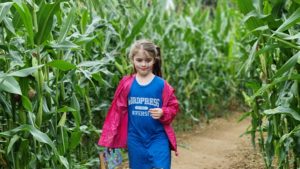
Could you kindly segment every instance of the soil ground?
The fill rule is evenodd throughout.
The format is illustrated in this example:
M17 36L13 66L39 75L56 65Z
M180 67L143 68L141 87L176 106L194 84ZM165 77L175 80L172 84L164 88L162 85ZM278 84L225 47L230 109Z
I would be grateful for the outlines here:
M263 160L258 151L254 149L251 143L249 134L241 136L246 130L250 123L250 119L246 119L242 122L238 122L241 113L236 113L228 118L218 118L211 120L209 125L201 125L196 129L189 133L178 133L178 146L179 156L172 155L172 169L263 169L264 165Z

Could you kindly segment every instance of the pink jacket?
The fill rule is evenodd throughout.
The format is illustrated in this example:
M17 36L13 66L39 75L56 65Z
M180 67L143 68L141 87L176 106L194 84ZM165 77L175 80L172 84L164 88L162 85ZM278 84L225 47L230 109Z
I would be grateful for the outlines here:
M123 77L119 84L117 88L112 102L107 114L103 127L101 136L98 142L98 145L111 148L127 148L127 134L128 118L127 99L132 83L134 79L135 75L129 75L124 77ZM163 116L159 120L163 125L171 146L171 149L175 151L177 156L177 146L175 133L172 127L171 128L171 123L179 109L178 102L174 93L174 89L165 81L162 97L163 101L162 109L163 111Z

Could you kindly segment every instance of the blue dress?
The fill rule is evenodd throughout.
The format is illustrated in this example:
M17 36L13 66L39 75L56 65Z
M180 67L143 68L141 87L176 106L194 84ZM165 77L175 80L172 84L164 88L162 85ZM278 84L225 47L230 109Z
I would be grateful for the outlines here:
M157 168L170 169L171 159L171 152L169 142L167 136L165 132L162 124L157 120L152 118L148 110L152 108L162 108L162 95L164 84L164 80L157 76L155 76L153 80L149 84L145 85L141 85L134 79L133 83L130 90L128 97L128 113L129 117L128 128L128 145L129 167L132 169L148 169Z

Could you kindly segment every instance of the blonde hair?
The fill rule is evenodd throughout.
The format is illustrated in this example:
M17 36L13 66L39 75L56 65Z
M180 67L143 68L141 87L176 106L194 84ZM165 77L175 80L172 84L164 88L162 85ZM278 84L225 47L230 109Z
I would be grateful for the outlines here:
M130 49L129 56L129 57L132 61L134 57L140 50L144 50L146 54L154 58L154 60L153 73L158 76L162 77L161 65L162 61L160 47L156 46L154 43L149 40L145 39L140 39L142 40L138 40L133 44L132 45ZM134 72L136 73L136 71L134 68Z

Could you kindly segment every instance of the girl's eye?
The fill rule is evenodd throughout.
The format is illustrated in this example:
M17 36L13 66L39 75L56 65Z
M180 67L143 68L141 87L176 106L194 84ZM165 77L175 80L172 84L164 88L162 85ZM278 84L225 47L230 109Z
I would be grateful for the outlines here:
M142 62L142 59L136 59L137 62Z
M148 63L152 61L152 59L146 59L146 63L147 61Z

